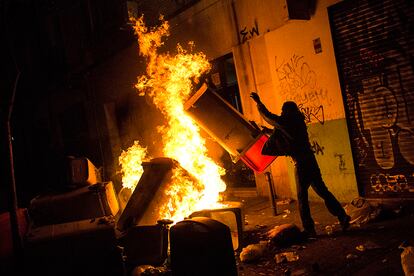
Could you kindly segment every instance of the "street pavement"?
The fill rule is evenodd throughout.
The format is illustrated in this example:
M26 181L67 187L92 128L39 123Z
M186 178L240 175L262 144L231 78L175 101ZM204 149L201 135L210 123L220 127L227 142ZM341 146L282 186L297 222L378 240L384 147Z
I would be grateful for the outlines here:
M237 261L239 276L278 275L351 275L404 275L401 263L401 244L409 244L414 245L414 212L411 203L373 204L372 210L376 210L375 216L363 221L359 220L351 225L347 231L343 232L335 217L330 214L322 202L311 202L311 211L315 224L317 236L309 239L296 241L291 245L283 248L272 245L268 245L262 255L255 260L248 262L242 262L239 257ZM268 240L266 233L276 226L284 224L295 224L302 230L300 219L297 209L297 202L290 200L277 200L276 216L269 199L260 197L236 198L232 199L243 202L245 214L245 225L243 243L243 247ZM295 257L286 259L275 258L276 254L287 253Z

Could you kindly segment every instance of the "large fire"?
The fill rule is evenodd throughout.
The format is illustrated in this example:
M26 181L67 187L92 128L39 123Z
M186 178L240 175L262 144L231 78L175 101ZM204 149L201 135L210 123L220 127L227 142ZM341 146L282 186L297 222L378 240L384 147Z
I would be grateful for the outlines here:
M159 127L158 131L162 136L164 156L177 160L183 168L195 177L198 181L185 177L185 173L178 169L173 172L172 182L165 192L169 200L161 207L159 217L171 219L175 221L181 220L195 211L199 210L219 207L220 192L224 191L226 187L220 176L225 173L224 169L218 166L207 154L205 143L199 132L199 128L184 111L184 104L194 89L193 84L198 82L199 77L210 69L210 65L203 53L192 53L193 43L189 43L190 50L186 50L181 46L177 44L177 54L173 55L158 52L159 47L163 45L162 38L169 35L169 24L165 21L157 28L147 29L142 18L136 19L131 19L135 33L138 38L140 54L147 58L146 75L140 76L136 85L140 95L146 95L150 97L155 105L167 119L167 124ZM123 186L133 189L142 173L141 161L147 157L143 154L144 150L136 141L135 145L121 155L120 162L123 169Z

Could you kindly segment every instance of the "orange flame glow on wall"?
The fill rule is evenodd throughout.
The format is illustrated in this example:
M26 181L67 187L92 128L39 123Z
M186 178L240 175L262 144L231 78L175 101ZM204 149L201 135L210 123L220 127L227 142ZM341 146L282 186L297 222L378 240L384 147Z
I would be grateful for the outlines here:
M142 17L138 19L131 19L135 33L138 37L140 55L147 58L146 74L139 77L136 86L141 96L146 95L150 97L155 105L165 117L168 123L159 127L158 131L162 137L164 155L175 160L197 180L195 181L187 176L180 170L175 170L172 182L165 192L169 199L161 209L160 218L169 218L175 221L182 219L195 211L210 208L219 208L219 193L225 190L226 186L220 176L226 172L220 167L208 156L205 141L199 133L200 129L184 111L184 104L194 89L193 84L197 82L199 77L210 69L210 64L203 53L192 53L193 43L189 42L190 50L186 50L181 46L177 44L177 54L159 53L159 47L163 45L162 38L169 35L169 23L164 20L159 27L150 29L146 28ZM129 183L122 185L132 187Z

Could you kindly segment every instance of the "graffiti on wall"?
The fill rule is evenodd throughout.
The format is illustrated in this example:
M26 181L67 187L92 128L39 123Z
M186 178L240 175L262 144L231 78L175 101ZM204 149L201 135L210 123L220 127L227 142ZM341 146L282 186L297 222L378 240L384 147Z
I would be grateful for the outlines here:
M313 141L309 144L311 144L311 148L314 153L314 154L318 155L321 154L319 155L324 155L324 148L325 150L324 146L321 146L317 141Z
M322 87L318 84L317 75L315 72L307 62L304 56L294 54L288 61L283 60L279 62L277 57L275 57L275 68L276 78L278 85L278 90L284 101L289 100L295 101L299 106L306 118L307 123L318 123L323 124L325 120L324 106L331 105L333 101L329 98L327 89Z
M344 157L344 154L339 153L335 153L334 156L334 157L338 158L338 165L339 171L343 171L346 170L346 165Z
M246 26L243 27L240 32L241 40L242 43L244 43L249 40L253 38L254 36L258 36L260 35L259 30L259 28L257 20L255 18L254 24L255 25L249 28Z
M363 139L356 137L354 140L354 148L355 150L356 158L358 161L358 166L360 167L364 167L366 164L366 159L368 155L368 153L365 146L364 145Z
M370 68L371 75L361 78L357 89L348 85L347 91L348 105L352 111L355 122L360 135L359 141L362 143L366 151L367 148L371 150L378 166L383 169L390 169L394 167L397 161L395 156L400 154L402 158L410 164L414 166L414 110L412 105L414 102L414 87L410 79L414 77L414 72L411 64L400 65L396 64L389 65L389 60L385 57L380 57L379 53L374 54L374 59L370 59L363 55L364 51L359 52L361 56L360 63L365 63L365 68ZM388 53L392 52L394 61L404 63L405 57L395 50L389 50ZM380 61L383 61L380 68Z
M316 140L312 139L310 142L312 152L316 155L318 155L323 156L325 152L325 147L320 144L321 143ZM343 153L334 153L333 155L338 161L338 170L341 172L347 170L346 165L345 158Z
M300 104L299 107L301 111L304 115L305 117L305 121L308 123L315 121L321 124L324 124L325 120L323 105L318 106L304 107L303 104Z
M348 9L346 13L332 14L334 30L336 22L342 26L340 32L334 31L334 39L341 46L336 49L342 76L346 107L348 111L353 148L360 181L363 185L366 195L381 195L403 193L414 197L414 49L410 46L414 41L414 34L410 31L414 20L414 8L403 1L384 0L383 2L367 1L361 1L355 5L365 6L359 9ZM378 20L367 20L365 12L370 11L377 15ZM356 33L364 33L364 36L358 36L352 43L348 42L355 37ZM354 28L354 20L360 20L359 28Z
M406 94L404 98L398 91L404 91L402 87L395 87L401 85L394 82L399 82L402 77L399 73L397 77L385 73L380 75L361 80L362 90L354 95L352 109L357 128L361 136L359 140L362 145L363 151L371 150L377 165L382 169L391 169L397 164L396 155L400 155L406 161L414 166L414 125L411 117L414 113L409 110L413 108L408 104L414 102L414 100L408 101L404 99L414 95Z
M408 184L408 181L405 175L402 174L394 175L379 173L377 174L372 174L370 178L370 181L371 187L374 191L379 192L401 192L407 190L413 192L414 192L414 188L410 188Z

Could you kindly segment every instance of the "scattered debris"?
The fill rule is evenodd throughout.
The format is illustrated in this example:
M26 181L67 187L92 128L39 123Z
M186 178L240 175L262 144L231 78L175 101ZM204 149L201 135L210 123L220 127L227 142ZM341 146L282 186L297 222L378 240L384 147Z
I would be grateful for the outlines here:
M276 254L275 256L275 260L277 264L279 264L285 262L291 262L299 260L299 255L294 251L287 251L289 252L284 252Z
M300 276L309 275L309 271L305 270L307 269L302 268L301 269L297 269L292 272L291 272L290 276Z
M349 259L354 259L358 258L358 255L357 255L350 253L346 256L346 259L351 260Z
M287 276L291 276L291 270L289 268L285 268L283 271L283 275Z
M366 223L375 219L379 216L381 212L381 208L378 206L374 206L368 202L365 198L360 197L353 199L350 204L347 204L344 208L346 212L351 218L350 224L362 224Z
M291 211L287 209L283 210L284 215L283 213L282 217L285 218L288 216L289 213L290 215Z
M266 233L268 238L274 246L281 246L283 247L291 245L301 240L302 237L300 229L294 224L283 224L273 228Z
M325 233L326 231L327 235L332 235L333 231L333 227L331 225L327 225L325 228Z
M167 275L168 272L167 271L164 267L155 267L151 265L140 265L133 269L131 276L141 276L154 275L158 276L163 275Z
M289 248L291 248L295 250L301 250L306 249L306 246L302 245L293 245Z
M293 203L293 199L286 199L278 201L277 202L276 204L279 205L286 205L291 203L292 201Z
M263 229L267 227L266 225L256 225L255 228L258 229Z
M242 249L241 253L240 254L240 260L243 262L250 262L255 261L261 258L267 249L268 243L267 241L262 241L259 243L255 244L251 244Z
M356 250L361 251L359 252L363 252L367 250L379 249L382 248L382 247L375 243L371 241L368 241L363 244L359 244L361 245L356 246Z
M356 246L356 248L357 250L362 252L365 251L365 246L363 245L360 245Z

